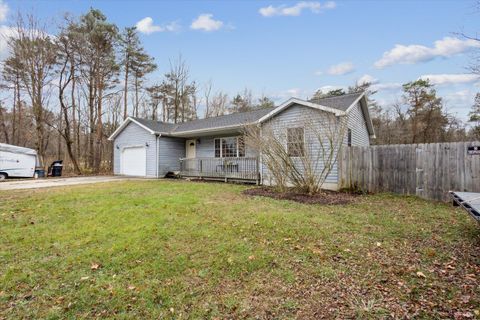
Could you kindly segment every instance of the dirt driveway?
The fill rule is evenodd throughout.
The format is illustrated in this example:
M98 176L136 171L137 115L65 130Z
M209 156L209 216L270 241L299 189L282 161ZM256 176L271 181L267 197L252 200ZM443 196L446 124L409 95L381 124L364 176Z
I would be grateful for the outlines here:
M127 180L132 178L123 177L109 176L93 176L89 177L79 177L59 178L37 179L33 179L15 180L0 182L0 191L9 190L29 189L33 189L51 187L67 186L71 185L88 184L104 182Z

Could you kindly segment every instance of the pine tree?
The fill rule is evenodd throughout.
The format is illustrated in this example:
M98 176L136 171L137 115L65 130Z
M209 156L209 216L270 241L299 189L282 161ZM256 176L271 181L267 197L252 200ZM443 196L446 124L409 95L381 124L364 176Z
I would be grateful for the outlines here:
M480 93L477 93L474 100L474 106L473 104L472 109L469 113L469 122L473 122L472 133L475 139L480 139Z

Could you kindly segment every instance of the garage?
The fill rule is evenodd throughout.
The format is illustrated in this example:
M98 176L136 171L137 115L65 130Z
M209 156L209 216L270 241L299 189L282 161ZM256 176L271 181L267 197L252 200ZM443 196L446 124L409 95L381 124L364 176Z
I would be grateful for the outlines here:
M121 152L121 174L129 176L146 176L146 148L143 146L129 146L123 148Z

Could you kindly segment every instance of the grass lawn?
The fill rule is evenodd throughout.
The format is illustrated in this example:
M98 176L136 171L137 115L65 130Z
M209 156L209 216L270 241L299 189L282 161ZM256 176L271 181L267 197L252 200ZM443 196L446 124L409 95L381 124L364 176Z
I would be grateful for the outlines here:
M181 319L216 318L305 319L332 318L444 318L478 318L480 310L480 228L467 214L448 205L388 194L361 196L356 203L342 206L307 205L288 201L242 195L245 186L216 183L147 180L0 193L0 318L142 318Z

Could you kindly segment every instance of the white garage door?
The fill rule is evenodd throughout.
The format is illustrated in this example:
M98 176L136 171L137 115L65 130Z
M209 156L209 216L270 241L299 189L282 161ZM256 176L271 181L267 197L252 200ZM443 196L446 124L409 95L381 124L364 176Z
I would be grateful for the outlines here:
M146 148L141 146L136 147L128 147L124 148L121 154L121 174L125 175L134 176L146 176Z

